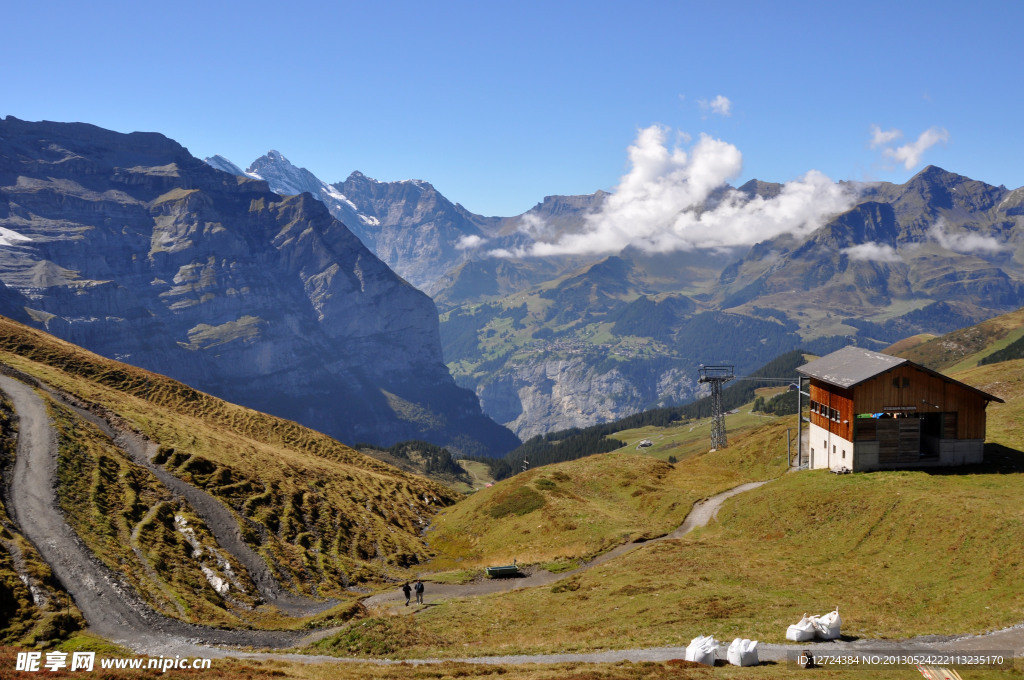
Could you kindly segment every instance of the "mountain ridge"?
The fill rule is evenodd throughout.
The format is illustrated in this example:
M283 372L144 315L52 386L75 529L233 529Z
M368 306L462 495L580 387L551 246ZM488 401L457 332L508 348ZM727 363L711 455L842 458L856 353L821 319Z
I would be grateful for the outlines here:
M641 407L630 395L654 384L669 403L681 403L698 396L693 387L698 363L721 360L748 371L769 359L735 343L737 333L752 333L778 353L803 346L823 353L854 341L877 350L901 337L921 333L944 334L1024 304L1024 221L1013 212L1021 192L991 186L930 166L903 185L878 184L864 190L858 203L802 238L786 233L723 257L716 272L711 253L659 255L662 261L625 251L612 257L630 264L603 284L594 278L586 292L578 286L591 264L516 292L499 292L485 302L444 303L441 328L447 359L459 383L476 390L486 410L525 438L549 430L583 427L624 416ZM602 384L613 370L630 378L613 388L618 400L598 405L588 394L588 385ZM660 315L661 327L650 316L665 295L688 300L689 311ZM477 349L472 351L465 328L468 318L477 318ZM758 182L742 191L772 194L779 186ZM494 275L503 270L496 264L489 266ZM485 317L470 312L486 308Z
M430 292L442 313L442 327L455 321L453 330L442 332L446 362L461 386L474 390L487 413L524 436L621 417L633 409L694 399L693 372L715 347L695 331L718 333L754 332L778 351L810 343L823 352L853 338L876 349L905 334L945 332L1016 307L1024 298L1024 234L1017 213L1024 191L996 187L929 165L905 183L843 183L857 198L853 206L807 235L783 234L746 247L649 255L631 248L609 255L629 262L618 274L573 291L572 279L609 256L544 258L492 256L494 252L523 253L536 241L579 231L610 194L567 197L547 196L520 217L485 217L469 213L424 181L377 182L356 171L346 181L327 186L359 208L360 238L386 262L404 262L406 279ZM785 185L753 179L731 193L743 200L770 200L781 195ZM666 294L693 306L687 313L656 306ZM733 191L726 186L712 193L703 209L713 209ZM264 162L306 176L275 151ZM654 329L655 320L639 324L640 309L654 310L665 327ZM470 317L478 319L477 351L466 353L474 332L466 327ZM733 361L752 368L770 357L732 357ZM718 349L730 349L735 343L727 336ZM595 398L594 390L619 396ZM486 321L472 310L488 309ZM682 349L681 340L698 345Z
M443 363L434 305L428 297L397 276L309 194L283 197L270 191L266 181L226 174L191 156L180 144L155 133L121 134L82 124L28 123L9 117L0 123L0 226L28 238L0 249L0 278L5 284L1 310L101 353L170 375L243 404L303 422L342 439L388 445L406 439L422 439L466 453L500 453L516 445L514 435L484 417L473 394L456 387Z

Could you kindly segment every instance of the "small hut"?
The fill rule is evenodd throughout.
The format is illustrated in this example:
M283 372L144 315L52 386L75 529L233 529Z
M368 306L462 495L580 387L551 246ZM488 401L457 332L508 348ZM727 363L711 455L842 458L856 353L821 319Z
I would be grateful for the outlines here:
M809 433L810 467L859 471L971 464L982 462L988 403L1002 399L905 359L851 346L839 350L798 368L797 372L809 379L810 417Z

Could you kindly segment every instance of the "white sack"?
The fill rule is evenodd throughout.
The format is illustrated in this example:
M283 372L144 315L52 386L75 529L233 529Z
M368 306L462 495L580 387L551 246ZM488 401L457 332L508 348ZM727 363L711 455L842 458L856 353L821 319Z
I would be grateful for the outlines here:
M814 622L815 634L820 638L826 640L833 640L840 637L841 618L837 609L827 614L820 617L816 617L816 621Z
M719 643L711 636L699 636L692 640L685 653L685 660L699 663L714 666L717 656L717 651Z
M815 624L817 617L808 617L805 613L801 620L796 624L790 625L787 630L786 639L799 642L811 640L815 637L816 629Z
M754 666L759 664L757 649L758 642L747 639L736 638L729 647L727 653L728 662L733 665L740 666Z

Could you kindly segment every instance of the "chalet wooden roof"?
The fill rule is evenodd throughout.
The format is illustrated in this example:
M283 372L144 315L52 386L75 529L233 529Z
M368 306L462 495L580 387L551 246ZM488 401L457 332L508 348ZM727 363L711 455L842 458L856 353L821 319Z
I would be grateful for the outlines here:
M960 386L979 395L988 400L1003 403L1002 399L903 358L880 353L854 346L847 346L798 368L798 373L844 389L849 389L900 366L905 364Z

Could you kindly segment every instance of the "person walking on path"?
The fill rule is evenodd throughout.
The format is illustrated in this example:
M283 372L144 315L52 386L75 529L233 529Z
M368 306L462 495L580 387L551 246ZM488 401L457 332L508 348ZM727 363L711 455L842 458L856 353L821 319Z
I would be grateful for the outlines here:
M424 585L421 580L417 580L416 584L414 589L416 594L416 600L417 604L423 604Z
M405 605L408 606L410 602L411 593L412 589L407 581L402 587L402 590L405 596Z

